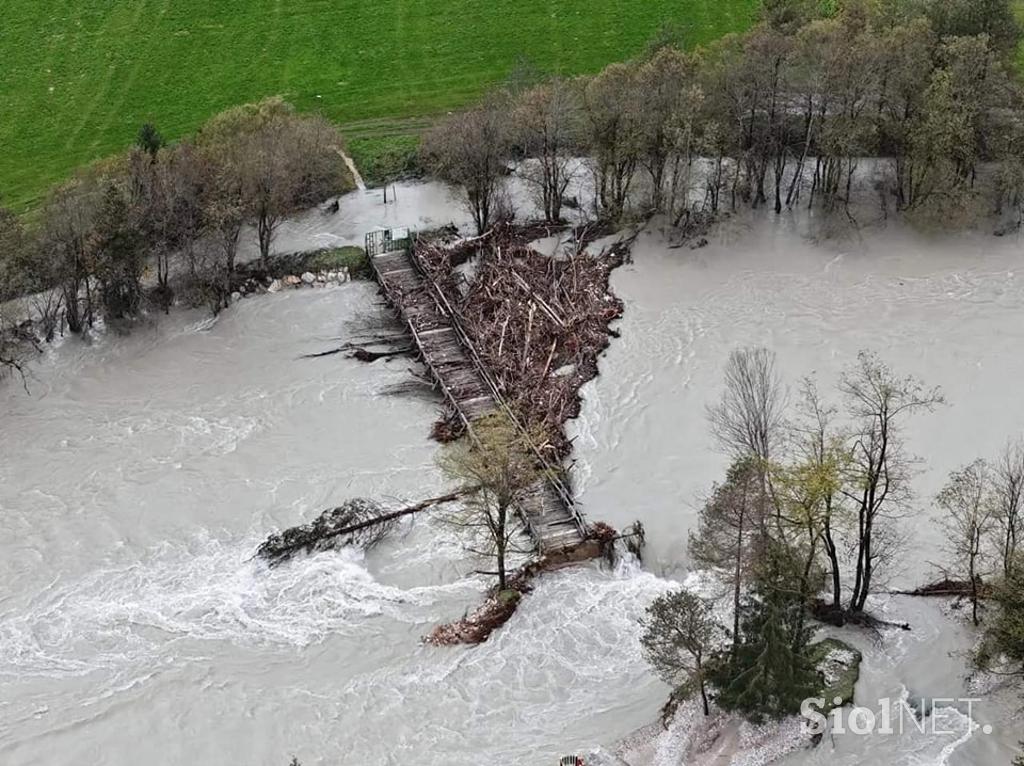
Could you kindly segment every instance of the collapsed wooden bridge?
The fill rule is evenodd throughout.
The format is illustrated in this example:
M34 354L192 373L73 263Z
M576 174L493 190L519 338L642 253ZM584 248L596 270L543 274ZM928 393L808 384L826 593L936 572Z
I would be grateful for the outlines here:
M474 421L493 412L503 411L528 439L526 432L506 403L494 380L483 363L442 290L427 274L415 252L412 236L407 229L377 230L366 235L366 252L385 295L407 326L422 360L432 377L471 435ZM543 464L545 477L530 490L518 511L541 553L550 553L580 545L588 536L588 526L574 498L559 476L560 470L549 463L535 445L531 445L538 460Z

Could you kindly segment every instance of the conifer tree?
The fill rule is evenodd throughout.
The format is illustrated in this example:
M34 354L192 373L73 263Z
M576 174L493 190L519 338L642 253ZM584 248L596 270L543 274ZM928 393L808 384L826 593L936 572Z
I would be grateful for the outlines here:
M716 700L723 709L741 712L755 723L769 718L779 718L798 712L802 700L815 695L819 685L817 674L808 650L812 633L802 616L806 607L799 583L801 572L799 557L783 545L773 542L766 549L755 576L753 594L745 600L742 609L740 640L734 652L722 657L711 672L711 682L718 692Z

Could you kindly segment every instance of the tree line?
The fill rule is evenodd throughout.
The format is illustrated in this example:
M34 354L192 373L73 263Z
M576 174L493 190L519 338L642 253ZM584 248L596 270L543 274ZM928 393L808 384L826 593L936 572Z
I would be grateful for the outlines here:
M253 229L264 266L279 226L287 216L352 188L352 180L339 151L343 143L336 129L324 118L298 114L285 101L275 98L227 110L211 119L192 137L168 146L153 125L142 126L135 146L121 155L93 164L53 190L39 209L25 219L0 208L0 302L26 296L33 330L17 331L25 316L21 307L0 310L0 358L7 367L18 364L17 348L29 338L48 342L64 332L83 333L101 316L108 321L135 318L146 303L166 311L174 299L176 287L185 301L219 310L229 297L241 238L248 225Z
M461 187L479 232L510 212L505 186L511 163L534 191L536 205L548 221L559 221L572 177L586 171L594 183L593 214L616 221L626 214L663 213L677 226L744 205L773 208L777 212L800 205L826 211L847 210L857 190L868 185L885 211L894 210L948 225L964 225L998 213L1018 227L1024 203L1024 125L1020 84L1011 65L1020 31L1007 0L845 0L832 4L784 0L767 0L759 23L749 33L728 36L692 52L659 42L636 60L612 64L596 75L582 78L515 81L475 106L442 122L423 139L422 163L435 174ZM866 158L881 158L868 174Z
M916 519L911 483L921 460L907 451L904 434L908 420L945 404L940 391L911 376L900 376L874 354L864 352L839 378L834 402L820 392L813 378L804 379L793 402L776 371L773 354L764 349L735 350L726 366L723 398L707 410L711 430L720 446L731 456L730 468L702 506L688 545L694 566L714 572L729 594L731 625L719 625L705 600L683 589L658 599L648 612L642 643L652 664L672 685L701 690L707 711L708 684L719 707L755 717L793 715L819 684L810 649L812 619L833 624L879 625L870 612L871 596L881 591L906 554L906 524ZM935 500L946 555L939 567L971 602L973 620L979 624L978 592L985 582L995 601L977 663L985 668L1008 660L1013 673L1024 675L1024 608L1021 596L1024 573L1024 446L1013 440L994 463L979 461L953 472Z

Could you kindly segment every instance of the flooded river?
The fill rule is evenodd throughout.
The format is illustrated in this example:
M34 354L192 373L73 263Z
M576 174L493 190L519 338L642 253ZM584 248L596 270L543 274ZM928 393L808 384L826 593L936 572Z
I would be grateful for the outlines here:
M784 222L748 220L726 225L703 250L667 249L656 232L645 234L613 282L628 308L577 424L576 478L588 515L620 525L640 517L650 532L648 567L575 569L544 577L512 621L481 648L430 648L418 641L432 626L474 606L486 586L449 531L421 520L384 547L364 556L350 551L297 560L272 571L249 559L261 538L354 495L411 500L444 489L428 434L439 403L428 395L389 395L388 389L409 380L406 359L363 365L340 356L299 359L352 338L384 319L373 287L365 283L297 291L242 301L215 321L183 310L121 338L107 333L90 344L69 339L34 366L27 394L14 382L0 388L3 434L0 560L0 764L164 764L284 766L294 754L304 764L545 766L562 752L608 744L654 719L668 691L640 658L636 622L645 605L686 573L685 541L701 494L724 467L706 435L703 406L718 395L721 365L735 345L768 344L790 381L814 370L824 389L863 346L944 389L952 405L914 423L910 445L928 461L917 481L923 508L949 468L995 450L1024 424L1018 380L1024 379L1024 264L1019 243L974 235L932 242L902 231L873 231L835 243L812 243ZM880 646L857 638L868 658L857 699L893 694L959 696L964 665L949 653L970 646L971 637L931 604L882 603L916 629ZM989 764L1005 760L1015 739L1013 696L1002 693L974 711L996 728L990 737L845 739L789 762ZM385 209L373 193L350 195L336 217L313 213L282 232L281 249L356 242L375 224L422 226L466 218L438 186L402 185L397 205ZM926 574L940 542L933 523L915 524L907 582Z

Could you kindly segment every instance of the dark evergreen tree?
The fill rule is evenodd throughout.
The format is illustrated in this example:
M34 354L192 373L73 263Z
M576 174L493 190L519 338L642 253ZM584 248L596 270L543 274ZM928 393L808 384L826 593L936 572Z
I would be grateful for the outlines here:
M798 713L803 700L816 694L820 686L818 676L808 650L813 631L807 627L804 615L807 606L800 583L802 573L799 555L779 543L771 543L765 550L755 575L753 594L742 603L740 639L734 651L719 657L710 673L711 684L717 691L716 701L723 709L741 712L754 722Z
M665 682L673 686L684 696L699 690L705 717L710 713L708 696L706 691L705 662L720 629L707 602L684 588L658 597L648 608L645 618L640 621L645 630L641 641L645 656Z
M1011 662L1012 671L1024 676L1024 564L1024 556L1019 556L1009 574L996 582L993 594L996 605L996 614L989 620L985 630L984 639L977 658L978 664L984 667L998 663L1002 660Z
M155 158L161 148L165 146L166 142L155 126L151 122L146 122L141 127L136 138L136 145L148 153L150 157Z

